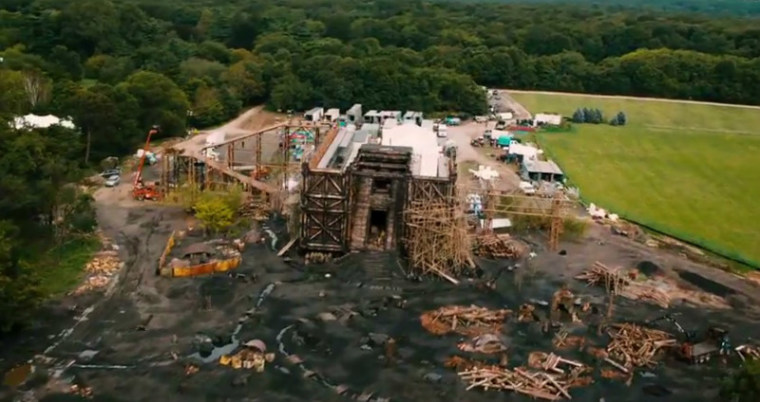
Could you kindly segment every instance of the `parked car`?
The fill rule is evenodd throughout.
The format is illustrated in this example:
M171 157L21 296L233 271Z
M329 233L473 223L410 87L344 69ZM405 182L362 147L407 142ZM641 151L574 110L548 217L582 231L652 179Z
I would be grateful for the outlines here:
M495 128L495 130L505 130L507 126L507 122L503 120L499 120L496 125Z
M108 169L103 171L100 175L100 176L105 178L109 178L112 176L119 176L120 174L121 173L119 168L116 168L112 169Z
M107 187L113 187L117 186L120 182L120 176L116 175L113 175L106 180L105 185Z
M522 192L527 195L532 195L536 193L536 190L532 183L524 181L519 182L519 187Z

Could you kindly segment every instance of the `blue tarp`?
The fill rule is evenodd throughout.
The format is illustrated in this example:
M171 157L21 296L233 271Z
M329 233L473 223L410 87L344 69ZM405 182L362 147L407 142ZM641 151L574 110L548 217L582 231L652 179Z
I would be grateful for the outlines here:
M509 146L511 142L512 138L511 136L503 135L498 138L497 142L499 146Z

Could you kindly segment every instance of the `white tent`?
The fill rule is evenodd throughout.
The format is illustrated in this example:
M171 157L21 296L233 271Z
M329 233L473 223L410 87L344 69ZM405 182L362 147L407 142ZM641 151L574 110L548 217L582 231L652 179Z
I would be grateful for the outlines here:
M41 116L32 114L29 114L24 116L15 118L12 125L15 129L20 129L25 127L30 128L47 128L51 126L56 125L71 129L75 129L75 126L70 119L62 119L56 116L52 115Z

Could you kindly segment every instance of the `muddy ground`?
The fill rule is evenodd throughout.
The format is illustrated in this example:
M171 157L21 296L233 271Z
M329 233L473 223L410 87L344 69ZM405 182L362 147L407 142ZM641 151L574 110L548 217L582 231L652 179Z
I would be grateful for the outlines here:
M395 253L352 254L331 264L305 267L295 259L287 263L274 252L286 242L281 224L272 221L263 228L270 233L267 243L249 246L243 254L243 263L234 276L222 275L191 279L160 278L155 275L157 259L171 230L184 228L185 217L182 211L144 204L132 208L100 202L99 215L104 230L116 240L126 265L116 284L108 293L65 299L43 312L34 328L4 341L0 365L2 371L35 357L36 371L18 389L2 388L0 400L78 400L65 394L72 383L91 386L96 400L153 401L327 401L350 400L370 392L375 400L412 401L463 401L528 400L518 396L496 392L467 391L454 372L443 367L444 359L459 352L456 348L459 336L436 337L425 332L419 324L419 313L451 303L513 308L530 299L548 300L560 284L567 283L576 294L602 306L605 292L570 278L597 260L611 266L631 267L646 261L645 266L678 277L678 271L692 273L684 276L696 285L727 297L734 309L709 311L685 304L670 309L687 329L704 330L708 324L730 328L734 344L742 343L749 334L758 333L756 287L722 272L696 265L679 257L641 246L597 226L583 243L562 243L565 255L544 251L545 238L529 237L538 256L530 261L480 261L484 276L463 281L459 287L437 280L409 281ZM725 370L717 361L707 366L689 366L668 358L654 370L638 373L630 388L618 381L598 378L592 386L571 391L576 401L638 401L645 400L680 401L714 400L715 390ZM277 358L262 374L220 366L215 359L236 345L254 338L263 339L270 350L277 350ZM503 327L509 343L510 366L523 363L531 350L551 351L551 335L542 334L538 325L510 321ZM641 321L664 314L662 308L618 298L614 312L616 320ZM398 358L387 362L381 344L387 336L397 340ZM591 342L604 346L606 341L584 326L570 326L571 333L587 336ZM593 364L590 357L574 350L561 355ZM188 362L200 363L200 372L188 377L183 371ZM498 275L496 290L483 289L480 283ZM154 316L143 332L137 329L150 315ZM340 397L334 389L341 384L349 389ZM285 356L293 354L304 361L297 365ZM201 348L212 355L199 361ZM208 349L209 339L222 348ZM653 388L667 395L652 396ZM510 272L506 267L520 265Z

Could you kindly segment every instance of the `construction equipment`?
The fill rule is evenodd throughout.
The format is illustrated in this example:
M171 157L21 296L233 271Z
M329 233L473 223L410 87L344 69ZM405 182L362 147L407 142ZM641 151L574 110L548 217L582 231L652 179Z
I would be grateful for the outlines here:
M669 314L650 321L650 323L656 322L662 320L672 323L683 336L684 340L678 349L678 356L689 363L696 364L704 363L709 361L713 355L729 355L732 351L727 331L721 328L715 327L708 328L701 341L696 340L698 339L696 332L686 330L676 321L672 315Z
M133 198L137 200L158 200L160 196L160 193L157 187L156 183L145 184L142 175L145 162L149 152L151 138L155 135L159 133L160 128L155 124L148 133L145 146L139 162L133 186Z

